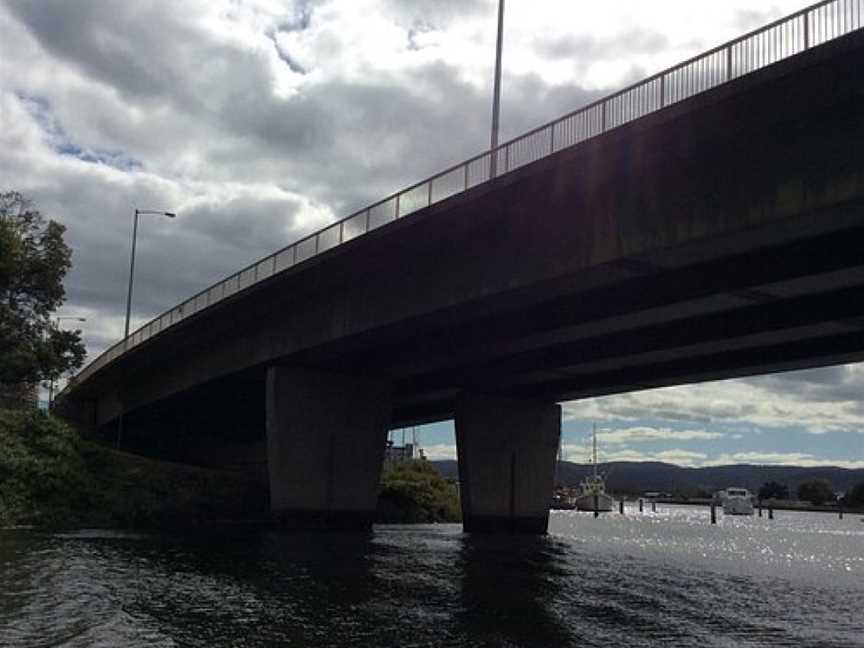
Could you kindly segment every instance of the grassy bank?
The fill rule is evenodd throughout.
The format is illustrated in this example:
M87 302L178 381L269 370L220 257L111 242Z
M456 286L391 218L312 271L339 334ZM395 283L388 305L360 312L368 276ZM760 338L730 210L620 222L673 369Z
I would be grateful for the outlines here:
M225 521L261 520L267 517L268 493L265 481L245 473L210 469L150 459L82 440L73 429L58 419L37 411L0 410L0 526L29 525L44 527L94 527L133 528L193 526ZM384 466L378 508L378 521L403 523L459 521L460 517L457 489L426 462L414 461Z
M59 420L40 412L30 411L0 410L0 525L30 525L50 527L95 526L126 527L147 527L203 524L225 518L247 517L263 513L266 508L266 490L263 484L242 473L213 470L152 460L81 440L75 431Z

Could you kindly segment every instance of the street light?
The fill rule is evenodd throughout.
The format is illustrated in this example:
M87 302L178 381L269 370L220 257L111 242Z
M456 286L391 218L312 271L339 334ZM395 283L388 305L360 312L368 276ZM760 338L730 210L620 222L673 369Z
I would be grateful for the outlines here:
M501 77L503 38L504 16L504 0L499 0L498 13L496 56L494 79L492 121L491 136L490 179L497 175L497 154L500 107Z
M54 318L54 325L55 329L59 330L61 321L66 321L66 320L82 322L87 322L86 318L75 316L58 316ZM49 381L48 408L50 410L53 402L53 398L55 378L52 374Z
M129 333L134 273L135 253L137 237L138 219L139 215L160 215L172 218L176 218L176 213L172 212L156 210L141 210L136 208L134 211L133 230L130 265L129 282L128 286L124 336L124 342L128 341ZM116 442L116 448L119 449L123 428L123 414L121 409L118 421L118 428Z
M160 215L172 218L176 218L176 213L164 211L152 210L140 210L136 208L134 212L133 230L129 279L127 298L124 337L124 341L128 338L129 334L131 309L131 303L133 287L136 242L137 238L138 219L139 215Z

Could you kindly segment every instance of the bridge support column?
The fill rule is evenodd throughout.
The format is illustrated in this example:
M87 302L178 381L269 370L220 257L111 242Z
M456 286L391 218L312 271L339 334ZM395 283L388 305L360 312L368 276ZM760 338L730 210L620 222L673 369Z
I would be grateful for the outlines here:
M561 430L561 410L560 405L477 395L465 395L458 402L456 412L456 434L463 526L465 532L500 532L546 534L548 525L549 508L554 486L554 471Z
M390 385L368 379L288 367L273 367L268 370L266 388L266 409L267 445L271 511L278 520L291 526L334 528L369 528L374 520L380 476L391 409Z

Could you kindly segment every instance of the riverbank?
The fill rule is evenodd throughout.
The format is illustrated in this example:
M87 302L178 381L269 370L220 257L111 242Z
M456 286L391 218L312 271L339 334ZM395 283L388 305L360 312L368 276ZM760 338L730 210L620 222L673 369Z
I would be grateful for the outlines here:
M157 460L117 450L104 445L84 440L64 422L38 411L0 410L0 527L23 526L58 528L102 527L132 529L193 527L219 525L270 525L269 488L265 474L207 468ZM425 462L413 461L385 466L378 505L378 522L410 523L429 522L454 522L459 520L458 490Z
M266 484L244 473L215 470L149 459L83 440L65 423L41 412L2 410L0 414L0 525L29 525L41 527L82 527L142 528L164 526L196 526L227 518L266 512Z

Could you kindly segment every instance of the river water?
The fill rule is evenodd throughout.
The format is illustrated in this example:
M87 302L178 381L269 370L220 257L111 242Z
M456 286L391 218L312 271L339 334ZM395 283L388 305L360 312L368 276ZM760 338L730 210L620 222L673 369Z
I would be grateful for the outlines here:
M553 512L547 538L466 536L459 525L379 526L370 534L217 531L162 535L101 531L52 534L20 530L0 530L0 646L383 646L674 646L725 647L760 646L864 646L864 528L860 516L778 512L772 522L765 518L722 518L711 527L706 508L660 506L655 514L629 510L625 516Z

